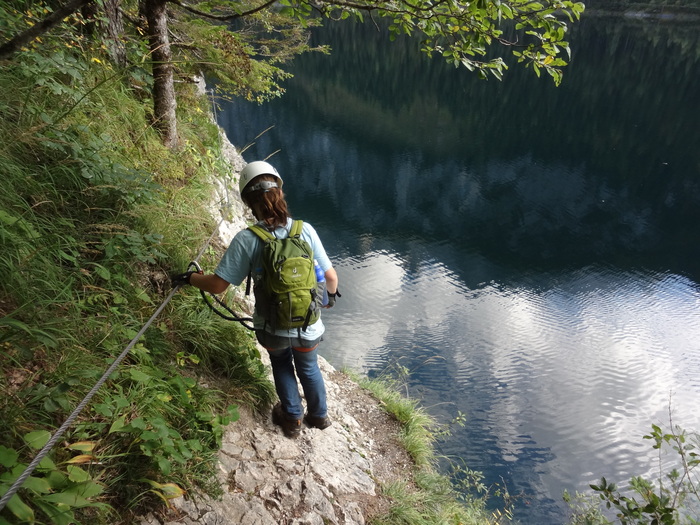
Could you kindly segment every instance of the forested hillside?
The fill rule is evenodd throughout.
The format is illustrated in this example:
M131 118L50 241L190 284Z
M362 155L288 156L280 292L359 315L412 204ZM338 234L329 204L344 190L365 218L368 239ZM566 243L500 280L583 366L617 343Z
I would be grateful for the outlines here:
M695 13L700 10L700 1L696 0L648 0L644 1L632 0L588 0L585 2L588 12L592 11L623 12L627 11L650 12L681 12Z

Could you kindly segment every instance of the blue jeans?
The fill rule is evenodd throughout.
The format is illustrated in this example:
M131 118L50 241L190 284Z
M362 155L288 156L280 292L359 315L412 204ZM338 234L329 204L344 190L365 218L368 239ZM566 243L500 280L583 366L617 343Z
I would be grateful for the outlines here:
M303 408L297 384L297 376L302 387L307 405L307 411L310 416L321 418L325 418L327 414L326 393L324 381L317 361L317 347L320 339L312 341L296 338L284 338L259 330L255 332L259 342L267 349L270 357L276 390L284 411L290 419L301 419L303 415Z

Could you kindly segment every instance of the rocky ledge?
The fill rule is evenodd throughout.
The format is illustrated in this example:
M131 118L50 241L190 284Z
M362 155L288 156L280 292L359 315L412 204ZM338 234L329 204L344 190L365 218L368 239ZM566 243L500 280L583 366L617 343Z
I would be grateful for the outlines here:
M288 439L272 421L269 413L261 414L241 410L241 418L226 429L218 459L218 479L224 494L217 500L197 493L172 500L169 510L164 515L148 514L140 520L140 525L214 525L233 524L256 525L317 525L331 524L363 525L370 518L387 510L389 501L382 495L381 486L396 480L407 481L411 477L413 462L398 440L401 425L382 409L379 402L346 375L336 371L325 359L318 357L326 386L331 426L324 430L305 427L297 439ZM246 163L220 128L224 159L230 164L230 171L213 178L211 213L216 220L225 217L218 230L220 248L224 250L238 230L245 228L250 217L237 192L229 189L236 186L235 176ZM261 353L269 368L267 352L261 348ZM239 301L247 301L239 294ZM200 83L203 94L206 87Z
M218 476L224 495L216 499L200 495L191 495L173 500L169 512L163 515L150 514L141 519L140 525L203 525L227 524L264 525L317 525L332 524L363 525L370 518L387 510L389 502L382 495L382 485L397 480L408 481L414 464L398 440L400 429L398 422L384 411L377 400L344 374L337 371L325 359L319 358L321 369L326 383L329 411L333 424L325 430L305 427L297 439L288 439L271 421L270 414L259 414L242 411L241 418L226 429L218 460Z

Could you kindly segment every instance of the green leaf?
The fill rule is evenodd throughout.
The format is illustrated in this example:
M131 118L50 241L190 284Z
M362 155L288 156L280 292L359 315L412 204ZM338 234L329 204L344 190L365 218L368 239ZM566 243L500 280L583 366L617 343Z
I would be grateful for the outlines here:
M152 376L140 371L132 368L129 372L132 379L140 383L147 383L153 379Z
M66 476L62 471L54 470L46 474L46 478L49 482L51 486L54 491L58 491L62 490L67 486L69 482Z
M158 466L160 470L163 474L168 475L171 471L172 465L170 461L164 458L161 457L157 459Z
M55 471L56 469L55 463L46 455L39 463L36 469L41 472L48 472Z
M13 216L3 210L0 210L0 222L1 222L9 226L15 225L25 233L29 238L37 240L41 237L40 235L30 224L20 217Z
M46 398L43 403L43 405L44 409L48 412L55 412L60 409L60 405L54 400L50 398Z
M199 421L206 422L210 422L215 418L214 414L207 412L200 411L195 413L195 415Z
M13 467L17 463L18 457L18 453L13 449L0 445L0 465L9 468Z
M127 407L130 405L130 401L125 398L126 397L120 396L118 396L114 398L113 399L117 409L119 409Z
M48 431L44 430L40 430L25 434L24 437L25 442L33 449L38 450L45 446L51 437L51 435Z
M111 280L111 274L109 270L103 266L95 263L94 266L94 270L97 275L101 278L107 281Z
M102 485L94 481L90 480L79 484L66 490L65 493L76 494L85 498L91 498L96 496L102 493L104 489Z
M160 438L159 434L151 430L145 430L141 433L140 438L145 442L150 442L148 441L158 442Z
M227 414L230 421L231 422L235 422L236 420L237 422L240 417L239 411L237 405L229 405L227 408Z
M36 493L41 494L45 494L51 492L52 488L48 480L45 478L34 477L30 476L30 477L26 479L22 486L24 488L26 488Z
M67 261L77 264L77 258L73 255L66 252L62 250L59 250L58 253L59 257Z
M87 481L90 479L90 475L84 470L74 465L68 465L67 468L68 476L71 481L79 483Z
M60 509L54 504L42 501L41 499L37 498L34 502L35 505L51 518L51 523L54 525L71 525L76 523L73 512L67 509L63 505ZM2 525L1 521L0 525Z
M112 408L107 404L97 404L93 406L93 410L99 414L105 417L110 417L113 415Z
M139 287L136 291L136 295L138 299L146 303L150 304L154 303L153 302L151 298L145 290Z
M203 451L203 447L199 440L193 439L192 439L187 441L187 444L190 449L199 452Z
M33 509L23 502L19 496L16 494L14 494L7 503L7 507L10 511L13 514L22 522L34 523L35 519L34 513Z
M126 425L125 424L125 415L122 415L113 422L109 429L108 434L121 431Z
M144 430L145 430L146 426L146 424L143 418L139 417L137 417L130 422L128 426L133 429Z
M70 507L82 507L87 506L91 503L87 499L80 495L75 493L71 493L67 491L58 493L50 494L43 497L43 500L48 502L66 505Z

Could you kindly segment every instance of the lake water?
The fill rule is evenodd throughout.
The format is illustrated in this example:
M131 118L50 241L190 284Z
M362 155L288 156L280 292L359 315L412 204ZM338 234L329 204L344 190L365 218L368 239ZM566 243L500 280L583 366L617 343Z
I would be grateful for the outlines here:
M224 104L218 118L237 147L252 144L243 154L247 161L270 157L283 176L292 213L315 225L340 275L342 300L323 317L329 329L321 352L332 364L375 376L407 369L406 389L441 423L450 423L461 411L468 421L439 443L437 452L486 475L486 483L504 483L517 499L515 518L525 524L562 524L569 517L561 492L584 491L602 476L623 485L633 475L655 476L658 460L644 436L653 423L668 427L670 408L674 424L700 431L700 236L700 62L697 27L588 17L572 31L573 58L560 87L514 66L503 82L479 80L465 71L423 57L409 39L393 43L369 26L336 25L314 32L314 42L332 44L332 56L308 55L295 61L285 97L261 106L240 102Z

